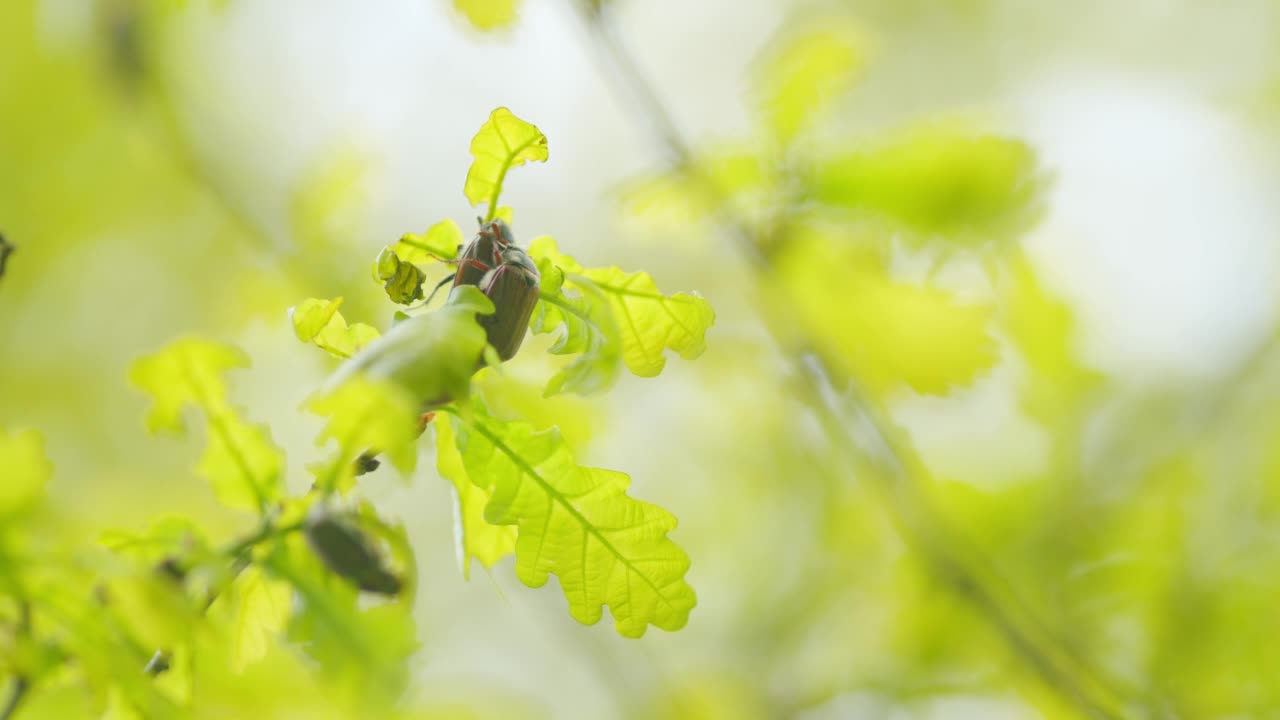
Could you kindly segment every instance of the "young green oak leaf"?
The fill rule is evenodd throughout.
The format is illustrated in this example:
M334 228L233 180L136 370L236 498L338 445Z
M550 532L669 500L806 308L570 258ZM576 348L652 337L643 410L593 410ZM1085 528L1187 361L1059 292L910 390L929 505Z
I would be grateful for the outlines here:
M851 87L868 54L867 42L862 32L846 22L833 21L803 32L788 34L775 42L758 66L754 83L767 124L779 141L788 142L827 105L831 97Z
M207 418L208 444L196 468L197 472L208 480L220 501L230 507L261 511L283 495L283 453L272 442L267 427L246 422L229 403L223 374L229 369L248 366L248 358L235 347L198 339L178 340L158 352L135 361L130 371L130 381L153 396L154 402L147 419L149 430L183 431L181 411L187 404L198 408Z
M438 473L452 483L455 493L455 536L459 566L465 578L469 579L470 562L473 558L489 569L503 558L515 551L517 533L515 526L493 525L484 520L484 509L492 493L474 484L467 473L456 445L456 432L451 418L441 417L432 426L435 430L437 466Z
M697 597L685 578L690 559L666 534L676 526L676 518L665 510L625 495L630 479L623 473L577 465L558 429L536 432L531 424L519 422L504 423L487 416L480 406L459 430L458 440L465 469L474 482L493 494L484 514L490 524L517 525L516 572L521 581L531 587L541 587L554 572L568 601L570 614L583 624L593 624L602 617L602 606L608 606L621 636L640 638L650 624L670 632L684 627Z
M290 309L290 318L297 338L304 343L312 343L336 357L348 359L379 336L376 329L364 323L356 323L349 326L339 310L343 298L339 297L332 300L310 298Z
M616 267L592 269L584 269L572 258L559 252L553 239L545 236L535 239L531 244L529 254L536 259L549 261L565 273L565 286L579 290L595 288L607 301L622 342L621 353L624 363L633 374L642 377L657 376L665 366L664 350L671 349L687 360L697 358L706 348L705 333L714 324L715 314L709 303L696 293L688 294L663 295L646 272L627 273Z
M52 473L52 465L45 455L43 437L33 430L10 433L0 427L0 470L3 474L3 480L0 484L0 527L4 527L31 510L43 499L45 486Z
M406 234L394 245L389 248L401 262L424 264L440 259L454 259L459 246L464 243L464 236L458 225L451 220L446 219L430 227L424 234Z
M454 0L454 7L464 15L478 29L484 31L491 31L501 29L509 26L515 22L518 12L519 0Z
M960 124L946 122L909 128L894 134L881 143L824 160L815 174L815 195L822 202L882 216L918 233L904 238L918 244L940 237L959 244L973 246L1018 233L1036 218L1039 183L1034 152L1024 143L979 133Z
M519 118L503 106L493 111L471 142L470 151L474 159L465 180L464 193L473 206L484 202L488 204L487 222L494 218L498 210L498 202L507 172L513 167L532 161L542 162L548 159L547 138L537 127Z
M551 354L562 355L578 354L578 358L562 368L548 381L543 394L547 398L563 392L573 392L585 395L603 390L612 385L620 365L622 340L607 299L594 285L586 284L567 295L563 288L565 274L547 256L537 260L541 276L540 298L529 327L534 334L551 333L563 326L564 330L548 350Z
M326 382L324 392L330 392L354 377L363 375L374 381L387 381L399 387L419 404L439 404L465 398L468 392L470 378L477 368L486 344L486 332L476 321L476 314L491 314L494 310L493 303L475 286L465 286L454 289L445 305L438 310L413 316L399 322L387 332L339 367Z
M992 310L989 306L958 303L945 291L895 282L880 269L858 265L856 250L834 256L831 247L800 243L789 249L779 262L779 282L797 322L825 354L875 392L884 392L905 384L922 393L946 396L954 386L968 384L997 361L996 345L986 332Z

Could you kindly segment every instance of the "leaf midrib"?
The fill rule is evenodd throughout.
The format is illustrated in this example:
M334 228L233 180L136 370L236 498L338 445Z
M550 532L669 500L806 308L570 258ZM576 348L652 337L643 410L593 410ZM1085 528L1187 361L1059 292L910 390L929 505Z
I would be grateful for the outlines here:
M569 514L577 520L587 534L594 536L628 571L640 577L671 611L679 612L675 605L654 583L648 576L637 568L584 517L568 500L564 495L557 490L517 453L503 442L501 438L484 426L479 420L471 425L499 449L525 474L537 482L551 498L558 502ZM586 575L586 567L584 562L581 572Z

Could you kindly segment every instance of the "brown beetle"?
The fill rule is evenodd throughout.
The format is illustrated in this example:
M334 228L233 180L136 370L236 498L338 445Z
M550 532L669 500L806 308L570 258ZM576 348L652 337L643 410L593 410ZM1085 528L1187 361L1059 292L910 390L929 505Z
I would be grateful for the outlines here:
M495 310L492 314L479 317L480 325L485 328L487 340L496 350L501 360L505 362L516 355L527 332L528 326L539 297L540 274L536 266L526 252L511 243L501 251L501 262L483 275L479 284L481 290L494 304Z

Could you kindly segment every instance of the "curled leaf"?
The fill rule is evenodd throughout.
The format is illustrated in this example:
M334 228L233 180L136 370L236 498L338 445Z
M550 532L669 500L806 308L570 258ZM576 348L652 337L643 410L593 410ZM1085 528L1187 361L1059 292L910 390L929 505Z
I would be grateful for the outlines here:
M401 261L391 248L385 248L375 262L375 269L378 279L383 282L383 288L392 302L403 305L408 305L423 298L423 284L425 280L425 273L413 263Z

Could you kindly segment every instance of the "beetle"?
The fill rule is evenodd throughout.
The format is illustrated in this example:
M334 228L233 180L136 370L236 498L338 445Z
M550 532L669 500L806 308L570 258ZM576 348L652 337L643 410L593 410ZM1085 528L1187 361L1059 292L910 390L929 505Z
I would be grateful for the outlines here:
M437 291L444 286L452 283L455 287L461 285L479 285L484 275L502 262L502 251L515 246L515 240L509 225L499 217L487 224L478 218L480 228L474 239L465 246L460 244L456 259L445 261L458 266L453 276L446 277L437 284L424 304L429 303Z
M455 261L459 265L454 275L446 278L433 289L432 296L441 287L450 283L455 287L470 285L478 286L495 305L493 314L480 317L479 322L485 328L488 341L497 351L501 361L510 360L519 351L538 298L540 273L528 254L517 246L510 226L503 219L496 219L486 225L482 222L476 237L460 251Z
M500 359L505 362L516 355L527 332L528 326L539 297L540 273L527 252L511 243L500 251L500 264L485 273L480 280L479 287L495 306L494 313L479 317L479 323L485 330L488 343L495 348Z

